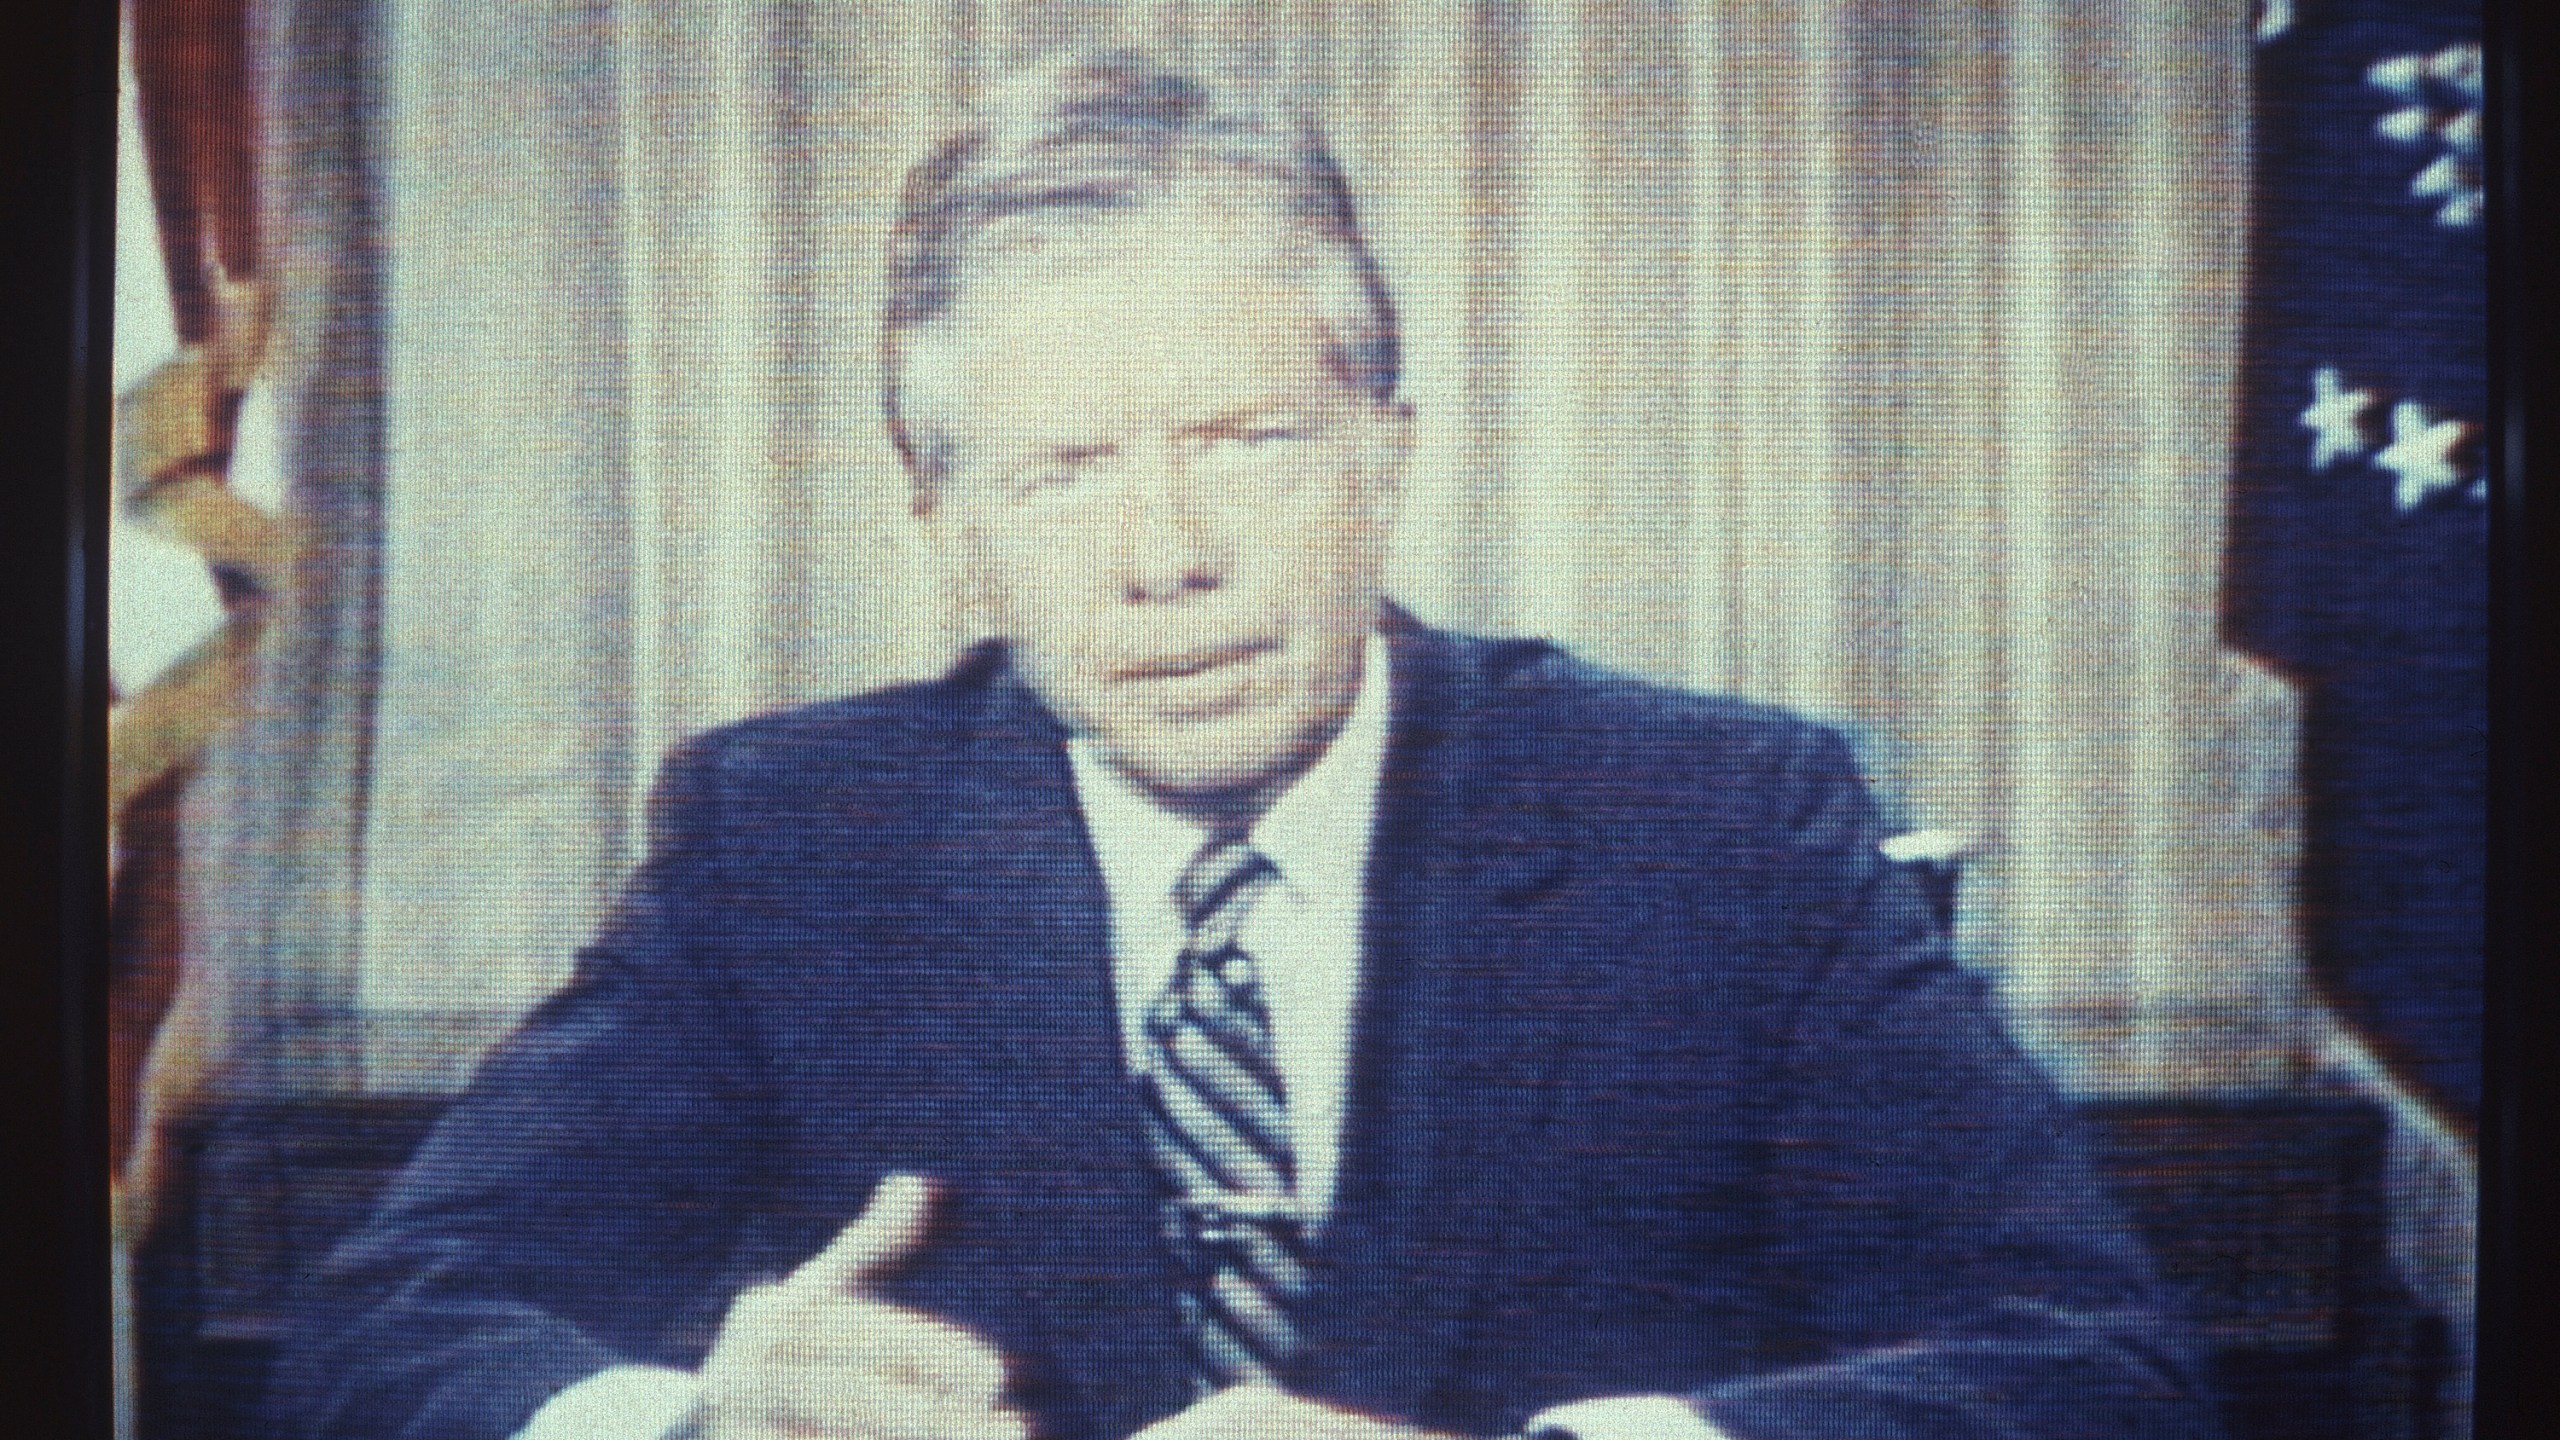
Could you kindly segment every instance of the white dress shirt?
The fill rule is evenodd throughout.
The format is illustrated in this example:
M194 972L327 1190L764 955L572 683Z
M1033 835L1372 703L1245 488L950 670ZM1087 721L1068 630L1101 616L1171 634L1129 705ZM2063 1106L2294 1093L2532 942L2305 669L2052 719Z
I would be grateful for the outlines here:
M1277 871L1247 914L1238 942L1253 959L1268 1012L1291 1125L1299 1208L1312 1231L1322 1228L1336 1192L1361 956L1368 860L1387 746L1389 697L1387 647L1373 634L1364 648L1362 674L1352 711L1327 751L1252 826L1247 840ZM1127 1060L1134 1072L1148 1063L1142 1023L1149 1007L1172 979L1188 932L1173 896L1175 882L1207 841L1207 828L1163 808L1108 764L1090 742L1078 737L1067 744L1076 796L1108 895L1114 990ZM658 1440L687 1414L699 1391L691 1374L659 1367L623 1366L604 1370L557 1393L514 1440ZM1531 1429L1553 1427L1579 1440L1728 1440L1687 1403L1669 1396L1610 1396L1559 1406L1532 1418Z
M1369 844L1385 758L1388 708L1383 644L1373 636L1364 651L1362 680L1351 712L1326 752L1252 825L1246 840L1277 872L1247 912L1237 943L1252 958L1267 1010L1290 1123L1299 1210L1311 1229L1320 1228L1331 1207L1337 1173L1360 959ZM1174 897L1175 882L1208 842L1207 828L1164 809L1108 764L1086 740L1068 746L1077 798L1109 896L1114 987L1126 1056L1133 1071L1142 1069L1152 1053L1142 1031L1146 1013L1171 982L1188 932Z

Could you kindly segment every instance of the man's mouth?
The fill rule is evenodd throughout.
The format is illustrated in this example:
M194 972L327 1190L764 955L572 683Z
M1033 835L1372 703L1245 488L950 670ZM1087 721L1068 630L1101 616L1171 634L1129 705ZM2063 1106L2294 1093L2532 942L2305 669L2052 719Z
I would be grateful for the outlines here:
M1194 648L1137 662L1121 668L1114 677L1123 680L1146 681L1178 680L1207 673L1251 660L1273 649L1273 644L1265 639Z

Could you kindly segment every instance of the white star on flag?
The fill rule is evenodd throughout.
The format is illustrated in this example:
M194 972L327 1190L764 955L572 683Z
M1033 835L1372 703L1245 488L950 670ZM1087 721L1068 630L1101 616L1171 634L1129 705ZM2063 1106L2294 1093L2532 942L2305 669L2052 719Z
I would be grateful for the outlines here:
M2340 459L2361 455L2368 445L2361 418L2376 401L2372 392L2362 389L2346 390L2339 369L2323 366L2313 376L2314 402L2299 415L2301 425L2315 433L2311 461L2312 469L2325 469Z
M2404 145L2418 144L2427 137L2433 127L2433 117L2425 107L2413 105L2389 111L2376 125L2376 131L2385 138Z
M2459 419L2433 419L2421 403L2403 400L2392 409L2392 442L2375 456L2373 464L2396 474L2395 505L2402 513L2410 512L2435 494L2461 486L2464 477L2451 458L2452 449L2467 435L2469 427Z
M2478 155L2481 149L2481 110L2474 108L2457 113L2445 120L2438 128L2439 137L2455 151L2467 155Z
M2255 39L2262 43L2279 37L2291 29L2295 21L2294 0L2262 0L2254 32Z
M2454 195L2462 188L2463 177L2462 169L2457 159L2450 154L2439 157L2413 179L2410 189L2412 195L2421 198L2433 198Z
M2427 59L2425 66L2428 77L2454 89L2475 102L2483 98L2484 49L2478 44L2457 44L2441 50Z
M2365 78L2369 85L2406 101L2417 102L2422 92L2428 58L2418 54L2404 54L2388 57L2368 67Z

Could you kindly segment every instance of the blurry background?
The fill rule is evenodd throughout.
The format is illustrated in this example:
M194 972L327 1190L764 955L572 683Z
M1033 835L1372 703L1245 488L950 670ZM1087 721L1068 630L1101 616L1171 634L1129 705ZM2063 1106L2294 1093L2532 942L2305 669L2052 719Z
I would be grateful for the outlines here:
M1996 977L2016 1034L2092 1110L2171 1128L2300 1111L2305 1180L2206 1236L2231 1315L2286 1315L2293 1353L2348 1343L2312 1320L2307 1251L2266 1240L2357 1165L2388 1209L2331 1215L2464 1346L2477 1051L2481 528L2477 8L2380 0L1807 0L1784 4L891 0L131 0L117 325L124 515L114 559L121 833L119 977L130 1243L175 1212L266 1225L260 1260L189 1250L190 1323L291 1260L276 1129L366 1096L422 1114L569 966L632 860L655 760L684 734L759 710L936 672L962 637L914 535L875 399L879 245L901 171L992 75L1057 45L1117 41L1295 97L1333 136L1402 314L1418 438L1393 583L1428 621L1541 636L1659 680L1779 701L1846 729L1913 852L1954 875L1960 953Z

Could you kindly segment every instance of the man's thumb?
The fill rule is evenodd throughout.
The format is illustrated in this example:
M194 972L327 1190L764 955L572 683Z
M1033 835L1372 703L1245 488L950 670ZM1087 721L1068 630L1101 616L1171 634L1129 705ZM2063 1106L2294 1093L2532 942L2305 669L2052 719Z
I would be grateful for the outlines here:
M888 1271L916 1250L927 1234L938 1190L927 1176L897 1172L885 1178L873 1192L863 1211L819 1254L806 1263L792 1276L792 1284L843 1292L853 1291Z

